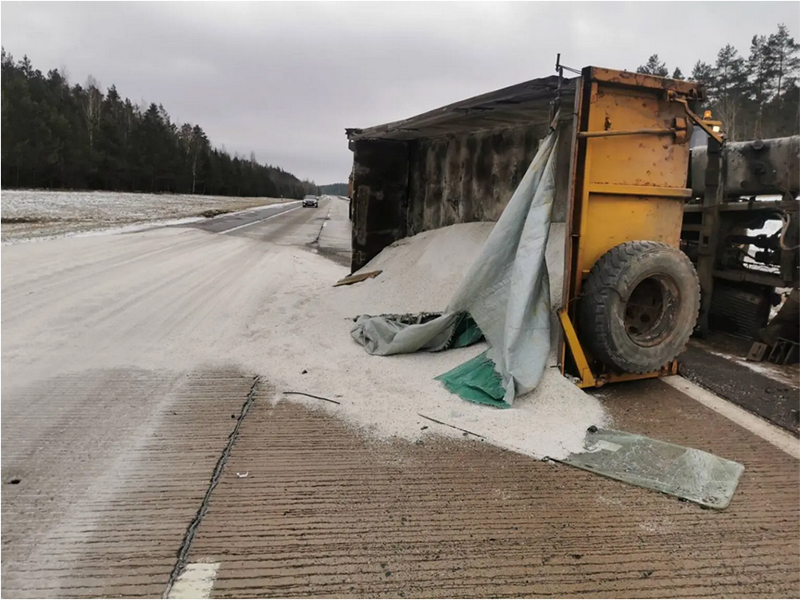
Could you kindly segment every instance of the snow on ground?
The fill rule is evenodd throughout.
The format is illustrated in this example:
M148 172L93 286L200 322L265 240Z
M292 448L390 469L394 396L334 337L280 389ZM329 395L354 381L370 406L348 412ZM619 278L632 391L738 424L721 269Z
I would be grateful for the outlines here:
M123 228L130 231L152 223L182 221L193 218L203 218L210 211L230 212L286 201L282 199L187 195L122 193L112 192L77 192L26 190L5 190L0 195L0 203L2 218L2 241L7 242L31 239L58 237L78 232Z
M798 378L798 369L797 365L783 365L779 366L768 362L752 362L738 356L732 354L719 351L709 345L696 341L694 342L710 354L718 356L763 375L771 379L796 387Z

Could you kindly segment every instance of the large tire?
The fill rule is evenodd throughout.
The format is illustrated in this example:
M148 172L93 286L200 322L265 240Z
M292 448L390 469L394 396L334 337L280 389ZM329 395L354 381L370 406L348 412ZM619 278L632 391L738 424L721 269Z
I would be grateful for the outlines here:
M630 241L612 248L595 263L584 283L579 308L579 334L582 343L586 345L596 359L613 368L632 373L645 373L659 369L677 356L684 348L695 326L700 306L700 285L695 269L687 256L680 250L662 243L647 241Z

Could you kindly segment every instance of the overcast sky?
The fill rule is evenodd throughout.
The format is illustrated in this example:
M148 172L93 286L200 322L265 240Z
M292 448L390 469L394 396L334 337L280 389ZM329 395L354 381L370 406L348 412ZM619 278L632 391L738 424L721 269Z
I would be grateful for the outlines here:
M175 121L201 124L214 144L277 166L321 184L346 181L351 163L344 127L366 127L403 118L474 95L552 73L557 51L565 64L579 68L588 64L633 70L653 53L687 73L698 58L712 63L720 47L729 42L746 56L752 35L773 33L780 21L798 38L800 2L681 3L233 3L158 2L54 3L4 1L0 10L2 44L16 59L26 54L41 71L66 67L71 83L83 83L91 73L104 88L116 83L119 93L135 102L161 102Z

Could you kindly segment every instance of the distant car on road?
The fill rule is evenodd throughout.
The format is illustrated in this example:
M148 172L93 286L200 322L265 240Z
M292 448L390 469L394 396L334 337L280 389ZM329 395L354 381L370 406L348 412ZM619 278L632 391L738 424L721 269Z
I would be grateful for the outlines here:
M317 208L319 203L318 197L313 195L306 195L302 202L302 206L305 207L309 206Z

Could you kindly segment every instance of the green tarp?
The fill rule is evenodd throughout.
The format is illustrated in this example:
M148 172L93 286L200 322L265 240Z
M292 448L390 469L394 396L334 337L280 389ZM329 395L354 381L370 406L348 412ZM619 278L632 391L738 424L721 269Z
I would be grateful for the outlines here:
M442 381L448 390L466 400L480 404L484 404L508 409L508 404L502 400L505 392L500 375L496 372L494 362L488 358L487 353L483 352L476 357L460 365L448 372L436 377L437 380Z

